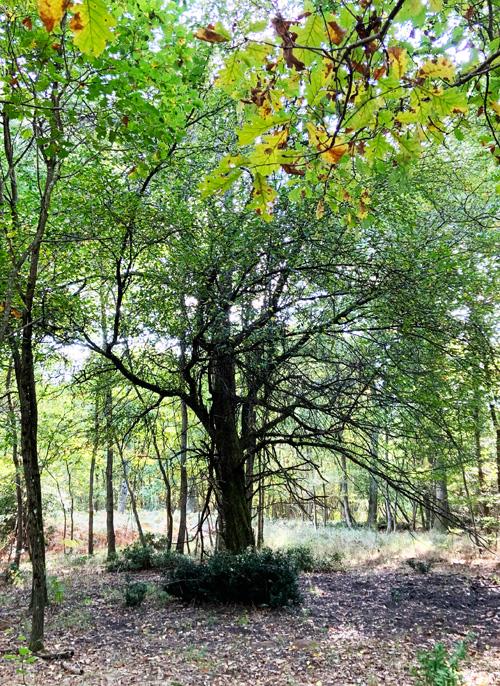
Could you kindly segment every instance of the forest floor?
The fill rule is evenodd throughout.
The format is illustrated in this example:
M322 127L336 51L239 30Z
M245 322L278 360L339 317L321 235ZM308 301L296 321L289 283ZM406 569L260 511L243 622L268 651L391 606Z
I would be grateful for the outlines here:
M293 686L408 685L417 683L412 673L418 651L427 649L440 640L450 648L470 632L475 633L463 671L467 686L498 686L500 682L500 591L498 566L492 561L477 566L436 564L428 574L418 574L406 565L352 569L343 572L302 575L303 605L282 610L186 605L161 593L161 576L155 573L133 574L134 579L149 581L151 590L140 608L126 608L123 603L123 590L127 582L126 574L110 574L95 565L70 565L60 571L51 591L58 601L51 605L47 614L47 650L75 649L71 666L84 669L82 675L71 674L61 663L40 661L25 667L25 674L16 673L17 664L2 659L2 654L15 652L19 645L17 637L23 626L28 599L28 588L0 587L0 639L0 686L50 686L57 684L72 686L217 686Z

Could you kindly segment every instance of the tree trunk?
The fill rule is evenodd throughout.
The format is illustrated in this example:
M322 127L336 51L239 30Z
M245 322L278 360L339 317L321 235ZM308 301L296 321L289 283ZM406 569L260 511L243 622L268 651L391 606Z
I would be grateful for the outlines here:
M369 495L367 524L370 528L377 529L378 497L378 483L373 474L369 473ZM374 429L371 434L371 458L376 463L378 459L378 432Z
M129 494L127 483L127 477L125 476L122 480L120 488L118 503L118 511L120 514L124 514L126 510L127 501L127 497ZM123 471L126 476L128 469L128 462L124 460L123 465Z
M374 476L370 472L369 483L369 499L368 508L367 525L373 529L377 529L378 521L377 523L378 505L378 483Z
M66 467L68 479L68 490L70 498L70 539L72 544L74 538L74 498L72 488L72 481L70 469L68 464L66 461ZM73 549L72 545L70 547L70 553L72 553Z
M341 454L341 467L342 473L340 487L341 493L342 513L345 524L350 528L353 526L354 522L350 508L348 488L348 480L347 463L345 455Z
M500 495L500 424L497 416L495 399L489 403L490 413L493 425L495 431L496 453L497 482L497 490Z
M476 396L473 414L474 424L474 440L476 459L478 474L478 487L479 513L484 516L488 516L489 510L486 500L486 486L483 465L481 441L481 425L480 416L479 397L477 392Z
M116 541L114 525L114 504L113 481L113 469L114 455L112 429L112 391L111 386L106 388L105 394L104 409L106 424L106 516L107 538L107 555L108 561L116 556Z
M231 552L237 553L254 546L254 536L251 523L251 514L248 501L244 459L237 430L237 406L235 384L235 366L230 352L218 351L212 364L212 380L211 389L212 399L211 416L215 448L214 467L217 483L216 495L219 514L219 528L221 546Z
M188 435L188 415L187 406L185 402L181 400L181 425L180 448L180 485L179 508L179 526L176 547L177 552L183 553L187 534L187 511L188 489L187 461Z
M135 495L135 491L132 487L128 475L128 463L125 459L123 451L123 445L118 445L118 449L122 465L124 482L126 490L129 495L132 509L138 532L140 542L143 547L146 547L146 541L140 520L137 505L137 501Z
M23 317L23 329L20 352L16 348L14 354L16 379L20 406L21 448L27 499L27 529L29 548L33 572L31 602L32 622L29 646L33 652L39 652L43 647L44 625L44 611L47 597L46 580L45 545L43 523L41 484L37 450L37 439L38 417L32 341L32 329L31 312L24 312Z
M99 441L99 410L97 401L96 399L94 419L94 437L91 458L89 477L88 511L88 555L94 555L94 486L95 474L96 458Z
M166 534L167 540L167 547L169 551L172 545L173 537L173 525L172 502L172 489L168 473L162 460L162 456L158 444L154 427L150 425L151 436L158 463L165 487L165 503L167 519L167 530Z
M442 461L439 457L436 462L437 474L435 482L435 500L436 510L434 518L433 528L442 532L447 532L449 527L449 519L450 511L448 499L448 494L446 472Z
M18 452L18 432L15 408L12 400L11 387L12 364L10 363L7 374L7 396L8 418L12 444L12 458L15 470L16 508L16 544L13 565L15 569L19 568L23 548L24 536L24 516L21 467Z

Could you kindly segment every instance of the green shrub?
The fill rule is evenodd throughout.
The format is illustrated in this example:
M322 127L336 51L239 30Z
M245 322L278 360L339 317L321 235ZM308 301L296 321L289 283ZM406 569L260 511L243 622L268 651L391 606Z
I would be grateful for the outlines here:
M164 536L157 535L150 532L144 534L144 539L147 546L152 548L158 551L164 551L168 550L168 537Z
M125 589L125 605L128 607L136 607L141 605L146 595L148 589L148 585L143 582L131 582L133 583L128 583Z
M49 575L47 578L47 588L48 598L50 603L60 604L64 601L65 591L65 584L55 576Z
M295 546L287 549L286 554L290 560L295 566L298 571L309 572L315 571L315 558L310 548L306 546Z
M156 548L151 545L143 546L138 540L132 544L126 547L112 560L107 563L107 570L112 572L119 571L137 571L157 569L166 571L176 566L178 559L183 556L174 551L170 551L165 549Z
M17 507L15 489L11 484L7 484L0 493L0 549L3 547L15 530L17 514Z
M309 547L305 546L296 546L286 550L286 554L299 572L325 572L338 571L342 569L342 554L337 551L333 553L322 556L315 555Z
M222 552L213 554L205 563L198 563L187 557L178 560L177 565L170 571L164 589L170 594L188 601L194 600L221 603L239 603L277 607L300 602L300 595L298 585L298 569L287 554L268 550L258 552L250 551L237 555Z
M418 686L459 686L464 683L463 679L460 673L459 664L466 656L467 651L465 641L461 641L455 648L451 655L442 643L437 643L431 650L419 652L418 657L419 666L416 670L417 682Z
M108 571L132 571L147 570L152 568L152 558L154 554L154 550L148 546L144 547L140 542L136 542L124 548L122 552L116 555L116 557L109 561L107 565Z

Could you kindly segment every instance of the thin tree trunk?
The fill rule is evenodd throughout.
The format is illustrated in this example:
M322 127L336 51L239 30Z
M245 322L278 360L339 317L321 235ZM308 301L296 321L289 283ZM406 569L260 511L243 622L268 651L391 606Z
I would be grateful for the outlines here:
M494 398L489 404L490 409L490 413L493 425L495 432L496 456L497 482L497 490L500 495L500 424L498 420L498 416L496 410L496 403Z
M12 446L12 458L15 470L16 508L16 543L13 564L15 570L19 568L23 548L24 536L24 516L21 466L18 453L18 430L14 405L12 400L11 389L12 363L8 367L6 386L7 386L7 397L8 417Z
M340 487L341 493L342 513L344 521L349 528L352 528L354 522L351 511L349 502L348 481L347 461L345 455L341 454L341 468L342 474Z
M173 524L172 501L172 490L170 481L167 470L163 464L162 457L158 444L154 428L150 424L151 436L158 463L165 487L165 503L167 519L167 530L166 534L167 540L167 547L169 551L172 545L173 537Z
M96 398L94 420L94 437L91 458L89 477L88 511L88 555L94 555L94 486L96 459L97 452L99 441L99 413L98 402Z
M389 492L389 488L386 484L385 504L386 514L386 533L390 533L392 529L393 524L392 523L392 513Z
M378 513L378 483L374 476L370 472L369 481L369 499L368 508L367 525L373 529L377 529L378 525L377 517Z
M112 431L112 415L113 409L112 402L112 391L111 386L108 386L105 391L104 411L106 424L106 517L107 539L107 557L109 561L116 556L116 539L114 525L114 503L113 480L113 471L114 455Z
M437 476L435 482L435 498L436 510L434 518L433 528L439 531L444 532L448 531L449 525L449 519L450 511L448 497L447 479L444 465L441 459L436 460L436 466Z
M72 481L70 469L68 464L66 461L66 467L68 479L68 490L70 498L70 539L73 543L74 535L74 498L72 488ZM70 554L73 550L73 547L70 545Z
M180 448L180 485L179 508L179 526L176 547L177 552L183 553L187 535L187 511L188 489L187 461L188 435L188 415L187 406L185 402L181 399L181 425ZM184 357L184 351L181 356Z
M378 499L378 482L374 476L370 471L369 478L369 491L367 525L373 529L377 529ZM378 458L378 432L374 429L371 435L371 457L374 462L377 462Z
M128 474L128 465L125 459L123 449L120 445L118 449L122 465L123 472L123 476L127 491L129 495L132 509L138 532L140 542L143 547L146 547L146 541L140 520L137 506L137 502L134 490L131 486Z
M486 485L483 467L483 463L481 441L481 429L480 418L479 397L477 392L476 396L473 414L474 426L474 442L476 458L476 462L478 471L478 487L479 513L484 516L488 516L489 510L486 500Z

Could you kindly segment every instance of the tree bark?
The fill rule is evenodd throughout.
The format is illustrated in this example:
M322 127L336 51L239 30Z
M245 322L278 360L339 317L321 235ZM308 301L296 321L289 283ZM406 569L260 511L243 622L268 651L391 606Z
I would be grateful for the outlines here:
M436 467L437 473L435 483L435 501L436 509L433 526L436 531L447 532L449 527L449 519L450 511L448 497L448 493L446 473L442 460L438 458L436 462Z
M97 399L96 400L94 418L94 437L91 458L89 477L88 511L88 555L94 555L94 488L95 474L96 458L99 441L99 411Z
M378 483L373 474L369 473L369 488L368 509L367 524L370 528L377 529L378 499ZM371 457L374 462L377 462L378 458L378 432L374 429L371 435Z
M24 536L24 514L22 484L21 466L18 453L18 430L14 405L12 398L11 391L12 364L10 363L7 374L7 396L8 418L12 444L12 458L15 470L16 510L16 543L13 564L15 570L19 568L23 548Z
M23 319L23 328L21 350L14 353L15 369L20 405L21 448L27 499L27 524L29 548L32 565L31 618L32 622L29 646L33 652L39 652L43 647L44 625L44 611L47 596L46 581L45 544L43 522L41 484L37 450L38 415L32 344L32 329L31 314L25 313Z
M490 409L490 413L493 425L495 432L496 456L497 482L497 489L500 494L500 424L497 417L495 398L489 404Z
M181 424L180 447L180 484L179 507L179 526L176 547L177 552L183 553L187 534L187 512L188 490L187 460L188 436L188 415L187 406L185 402L181 399Z
M369 499L368 508L367 525L373 529L377 529L378 523L378 516L377 518L378 510L378 483L374 476L370 473L369 482Z
M349 500L348 483L347 461L345 455L341 454L341 471L342 471L340 487L341 493L342 513L345 524L350 528L352 528L354 521L350 508Z
M218 351L212 363L211 376L211 389L212 399L211 416L215 449L214 468L217 484L216 496L219 514L219 529L221 546L231 552L237 553L255 545L251 521L251 514L248 501L244 458L237 430L235 378L235 367L231 352L223 349Z
M107 539L107 555L108 561L116 556L116 539L114 525L114 503L113 480L113 471L114 455L112 429L112 414L113 410L112 401L112 391L111 386L108 386L105 391L104 409L106 425L106 517Z

